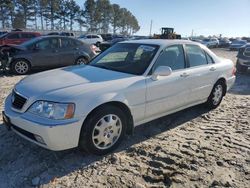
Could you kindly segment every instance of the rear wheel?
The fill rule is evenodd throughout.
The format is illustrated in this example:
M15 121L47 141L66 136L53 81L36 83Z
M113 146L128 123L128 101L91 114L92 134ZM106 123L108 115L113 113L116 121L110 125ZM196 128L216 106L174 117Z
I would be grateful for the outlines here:
M127 121L126 120L126 116L121 109L110 105L104 106L99 108L92 113L90 115L87 119L82 128L79 143L79 147L85 150L90 153L98 155L103 155L108 153L112 151L118 147L124 137L126 130Z
M77 65L81 65L89 63L88 62L85 57L80 57L76 60L75 64Z
M223 81L218 81L214 86L210 95L206 103L206 104L209 108L213 109L217 108L220 104L226 91L226 87Z
M30 63L26 60L22 59L18 59L14 61L11 65L11 71L16 74L21 75L27 74L30 70Z

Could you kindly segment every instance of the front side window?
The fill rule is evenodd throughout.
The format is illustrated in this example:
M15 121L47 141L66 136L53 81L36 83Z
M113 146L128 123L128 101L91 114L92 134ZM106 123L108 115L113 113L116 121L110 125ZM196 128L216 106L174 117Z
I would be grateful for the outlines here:
M206 52L207 63L209 64L213 64L214 62L211 56L207 53Z
M161 54L156 61L154 66L153 68L153 72L157 67L162 66L166 66L170 67L173 71L175 70L184 69L185 67L185 62L183 49L182 45L176 45L168 47L161 53Z
M199 46L195 45L186 45L185 47L187 56L189 63L190 67L194 67L204 65L208 64L207 63L207 61L205 53Z
M151 62L157 51L159 47L160 46L154 45L143 44L131 43L118 43L107 50L105 51L94 59L89 65L102 68L111 70L121 72L137 75L142 75L146 70Z
M54 49L58 48L59 45L58 40L59 39L47 39L40 41L36 43L36 48L41 49L39 50Z

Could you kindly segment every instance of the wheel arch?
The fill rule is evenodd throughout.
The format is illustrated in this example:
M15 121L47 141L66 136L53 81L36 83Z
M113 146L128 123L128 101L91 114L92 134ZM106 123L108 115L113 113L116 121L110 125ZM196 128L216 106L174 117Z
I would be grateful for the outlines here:
M32 66L31 60L27 59L29 58L20 57L16 57L18 58L13 58L12 61L11 61L9 66L12 67L12 64L18 60L24 60L28 62L31 68Z
M218 78L217 82L215 84L219 82L223 83L224 88L223 95L224 97L226 95L227 89L227 83L225 78L223 77L219 77L221 78Z
M126 129L126 134L131 135L133 134L134 128L134 123L132 114L130 108L124 103L120 101L108 101L110 102L106 102L101 104L97 106L88 113L82 125L82 126L81 130L82 129L84 128L84 124L91 116L96 110L103 107L104 106L110 105L113 106L120 108L124 113L125 111L125 114L128 119L127 126L129 127L126 127L127 131Z

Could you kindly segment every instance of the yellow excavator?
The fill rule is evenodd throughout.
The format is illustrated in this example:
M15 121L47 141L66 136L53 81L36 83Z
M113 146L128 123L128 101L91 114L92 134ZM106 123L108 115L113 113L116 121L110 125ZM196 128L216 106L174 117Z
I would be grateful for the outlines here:
M170 28L165 27L161 28L161 33L160 35L156 34L154 34L153 38L156 39L181 39L181 35L177 34L174 32L174 28Z

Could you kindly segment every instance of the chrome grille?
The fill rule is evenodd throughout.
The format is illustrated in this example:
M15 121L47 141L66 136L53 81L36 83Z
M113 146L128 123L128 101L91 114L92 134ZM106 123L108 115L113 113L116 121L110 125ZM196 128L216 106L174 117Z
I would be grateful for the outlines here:
M12 96L12 100L11 98L12 102L12 106L17 109L20 110L22 109L27 100L26 98L17 93L18 92L13 91Z

